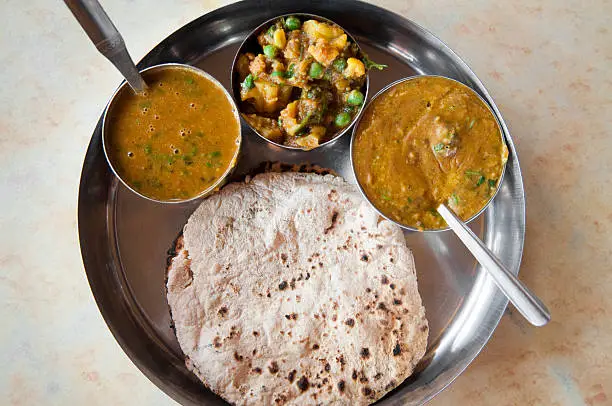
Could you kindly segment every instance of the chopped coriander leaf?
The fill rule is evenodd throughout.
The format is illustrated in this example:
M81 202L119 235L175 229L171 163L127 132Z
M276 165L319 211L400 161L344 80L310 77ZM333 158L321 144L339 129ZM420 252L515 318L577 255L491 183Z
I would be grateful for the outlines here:
M469 124L468 128L471 129L472 129L472 128L474 125L476 121L476 119L472 119Z
M380 70L384 70L383 69L388 67L388 65L376 63L369 59L368 55L364 55L363 62L366 69L369 70L373 68Z
M497 182L495 179L489 179L488 181L488 185L490 188L494 188L496 186Z
M391 198L386 192L382 192L384 193L381 193L381 198L388 201L392 199Z
M443 150L444 149L444 145L445 144L439 143L435 145L434 144L433 148L435 152L439 152Z
M479 186L485 182L485 177L481 175L478 180L476 186Z
M457 206L459 203L459 196L458 198L457 194L454 193L451 195L451 199L454 205Z

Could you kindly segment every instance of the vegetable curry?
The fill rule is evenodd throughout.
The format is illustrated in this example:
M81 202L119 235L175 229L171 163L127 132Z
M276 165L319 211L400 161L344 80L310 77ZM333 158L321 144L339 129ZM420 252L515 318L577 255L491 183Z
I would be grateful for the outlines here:
M241 84L240 98L242 102L241 111L245 120L262 135L273 142L307 150L314 148L328 140L351 123L363 104L367 69L374 67L381 70L385 65L376 64L360 54L358 46L350 40L345 32L336 25L311 19L303 22L296 15L279 19L262 30L256 38L262 53L256 54L248 52L238 56L236 67Z
M440 77L423 76L400 82L375 99L366 109L358 127L353 147L353 159L358 180L368 198L385 215L402 224L419 229L438 229L447 226L435 209L443 202L461 218L467 220L479 212L495 193L507 159L508 151L501 134L499 125L489 108L471 89L455 81Z
M163 201L188 199L197 196L217 182L235 162L240 139L239 122L234 108L221 88L206 77L188 68L167 67L143 73L149 86L145 94L135 94L126 86L113 104L107 124L107 152L113 155L111 160L120 177L138 192L150 198Z

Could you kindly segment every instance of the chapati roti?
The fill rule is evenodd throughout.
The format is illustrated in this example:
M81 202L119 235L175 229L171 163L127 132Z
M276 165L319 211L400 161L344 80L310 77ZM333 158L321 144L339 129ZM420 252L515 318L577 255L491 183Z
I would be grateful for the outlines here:
M188 366L208 388L232 404L284 404L297 405L316 404L363 405L372 403L400 384L411 374L427 348L428 325L418 289L413 257L400 228L373 211L353 186L336 176L307 173L263 173L243 183L233 183L203 201L188 220L168 269L167 296L176 334Z

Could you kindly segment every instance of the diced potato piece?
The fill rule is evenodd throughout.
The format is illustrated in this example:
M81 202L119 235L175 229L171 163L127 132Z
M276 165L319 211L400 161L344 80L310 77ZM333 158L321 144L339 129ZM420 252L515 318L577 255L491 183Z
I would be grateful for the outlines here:
M285 33L283 29L278 29L274 31L274 35L273 37L275 46L280 49L284 49L287 42L286 39Z
M280 87L272 83L261 80L254 80L255 87L248 89L241 89L241 98L243 101L248 100L252 103L256 111L262 113L273 113L279 110L283 104L279 99L279 91ZM284 92L281 96L283 100L288 100L288 98Z
M324 39L331 40L340 36L345 33L339 27L333 26L329 24L312 20L305 21L302 26L302 29L310 38L315 39L323 38Z
M323 126L316 125L318 126L312 126L310 130L310 134L309 135L314 137L319 141L325 136L326 132L326 128Z
M281 125L289 135L294 135L301 127L300 122L299 124L297 120L298 104L298 100L288 104L285 109L280 112Z
M319 144L319 140L314 136L310 134L305 136L299 137L295 139L294 143L305 150L309 150L314 148L318 146Z
M257 88L262 95L264 103L263 110L257 110L259 111L268 112L272 112L277 111L279 107L277 103L278 99L279 87L272 83L260 80L255 80L255 88Z
M262 135L268 139L278 143L282 143L284 138L282 133L278 125L276 120L269 118L259 116L255 114L243 114L243 116L248 123L256 129Z
M347 62L347 66L343 73L345 77L355 79L360 77L365 74L365 67L362 61L358 59L354 58L348 58Z
M309 45L308 51L318 62L327 67L334 61L339 54L338 50L323 39L318 39L314 45Z
M284 50L284 57L288 60L295 60L300 58L300 40L297 38L293 38L288 41Z
M343 34L338 37L330 41L330 45L334 47L340 51L344 49L347 43L347 34Z

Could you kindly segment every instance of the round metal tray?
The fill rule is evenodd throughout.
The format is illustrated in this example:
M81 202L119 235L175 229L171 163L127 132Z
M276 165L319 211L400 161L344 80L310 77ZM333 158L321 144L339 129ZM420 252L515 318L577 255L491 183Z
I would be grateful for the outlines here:
M90 285L103 317L122 348L147 377L177 401L186 404L224 404L223 400L205 388L184 366L183 357L171 327L164 285L167 252L198 202L181 205L162 205L140 198L123 187L111 173L101 148L101 120L93 134L85 159L81 178L78 207L79 236L83 259ZM435 74L453 78L475 89L490 105L500 120L510 152L503 185L492 205L470 226L513 273L518 274L524 241L525 209L522 179L515 149L506 126L497 108L481 82L463 61L435 36L407 19L375 6L359 2L343 0L331 2L253 1L236 3L211 12L186 25L159 44L139 64L139 68L167 62L187 63L205 69L229 89L231 65L236 49L246 34L263 21L276 15L294 12L314 13L332 19L352 33L373 60L390 65L383 72L371 72L371 95L396 79L417 74ZM415 257L420 290L430 325L428 351L414 374L383 399L380 404L421 404L437 394L462 372L485 345L503 314L507 301L451 231L437 233L406 232L406 240ZM243 123L243 153L234 176L244 176L265 161L315 164L332 169L350 182L355 182L350 167L348 134L332 144L310 152L291 151L273 146L258 137Z

